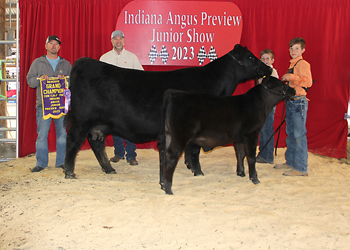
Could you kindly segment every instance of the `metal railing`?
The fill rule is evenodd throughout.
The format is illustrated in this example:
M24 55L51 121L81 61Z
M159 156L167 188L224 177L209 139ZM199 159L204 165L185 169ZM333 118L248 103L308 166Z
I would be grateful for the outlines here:
M0 116L0 120L16 120L16 127L11 127L7 128L1 127L0 129L0 133L15 131L16 133L16 139L10 138L0 138L0 144L8 143L9 148L13 149L15 146L16 153L15 158L18 158L18 131L19 125L18 116L19 108L18 104L19 100L19 89L20 91L19 84L19 1L17 0L16 3L17 12L16 15L16 40L0 40L0 44L7 44L9 45L16 44L17 51L15 59L9 61L9 63L14 64L16 69L16 78L7 78L0 80L0 81L5 82L16 82L16 97L12 97L0 96L0 101L5 101L7 102L12 101L16 103L16 116ZM4 162L10 160L14 158L4 157L0 152L0 162ZM11 38L13 39L11 35ZM10 22L11 24L11 19Z

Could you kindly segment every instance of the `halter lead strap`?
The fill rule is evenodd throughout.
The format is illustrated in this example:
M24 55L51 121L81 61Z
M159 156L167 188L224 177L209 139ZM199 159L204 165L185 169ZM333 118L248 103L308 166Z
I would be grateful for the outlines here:
M282 93L277 92L272 90L268 88L263 84L261 83L260 85L262 86L268 91L275 94L280 95L283 97L287 96L286 95L286 91L284 90L282 90Z
M229 55L242 66L243 66L243 63L237 59L236 59L234 55L232 55L229 51L228 55Z

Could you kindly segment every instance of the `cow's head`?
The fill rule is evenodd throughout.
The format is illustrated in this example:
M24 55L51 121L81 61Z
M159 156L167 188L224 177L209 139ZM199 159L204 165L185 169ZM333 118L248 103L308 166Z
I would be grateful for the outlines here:
M288 100L293 97L294 97L296 93L295 89L289 86L289 84L286 84L280 80L272 76L268 76L264 78L261 84L265 89L272 93L280 96L282 100Z
M253 78L257 79L262 77L271 75L272 71L271 67L270 67L266 65L251 52L245 47L241 46L240 44L236 44L233 50L231 52L227 53L242 66L243 66L254 75L251 79Z

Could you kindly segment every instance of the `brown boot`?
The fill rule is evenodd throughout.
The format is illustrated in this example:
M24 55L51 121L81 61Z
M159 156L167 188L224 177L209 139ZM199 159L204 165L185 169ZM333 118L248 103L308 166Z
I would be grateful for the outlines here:
M289 170L293 169L293 168L289 166L285 163L281 164L277 164L273 167L276 169L291 169Z
M110 159L111 162L115 162L115 163L119 162L122 158L118 157L119 156L115 156L111 158Z
M138 161L134 158L131 159L126 162L129 163L131 165L138 165Z
M306 173L300 172L294 169L287 171L283 173L283 175L288 176L308 176L308 173Z
M273 164L274 163L269 163L262 159L258 157L256 157L256 162L259 163L269 164Z

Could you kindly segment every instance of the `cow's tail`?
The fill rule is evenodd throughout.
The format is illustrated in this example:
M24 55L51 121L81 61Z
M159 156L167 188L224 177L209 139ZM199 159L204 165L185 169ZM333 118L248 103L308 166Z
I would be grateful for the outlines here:
M163 137L160 139L164 140L165 149L166 148L168 147L170 143L169 138L166 136L169 131L168 128L168 123L167 110L169 108L169 104L174 94L174 90L169 89L164 93L162 110L161 115L161 131L160 135Z
M166 111L168 100L168 95L166 91L163 96L163 104L161 110L161 118L160 129L157 142L159 154L160 166L160 179L159 184L161 185L161 189L165 190L164 183L164 168L166 164L166 154L165 156L166 144L165 128L166 120Z
M72 122L72 117L71 112L70 110L66 116L65 114L64 121L64 127L67 129L65 130L69 130L71 128Z
M166 110L168 105L169 99L169 94L167 90L164 94L163 99L163 103L161 113L161 124L159 136L158 141L159 148L159 150L165 150L166 144L166 139L165 135L166 131L165 125L166 127Z

